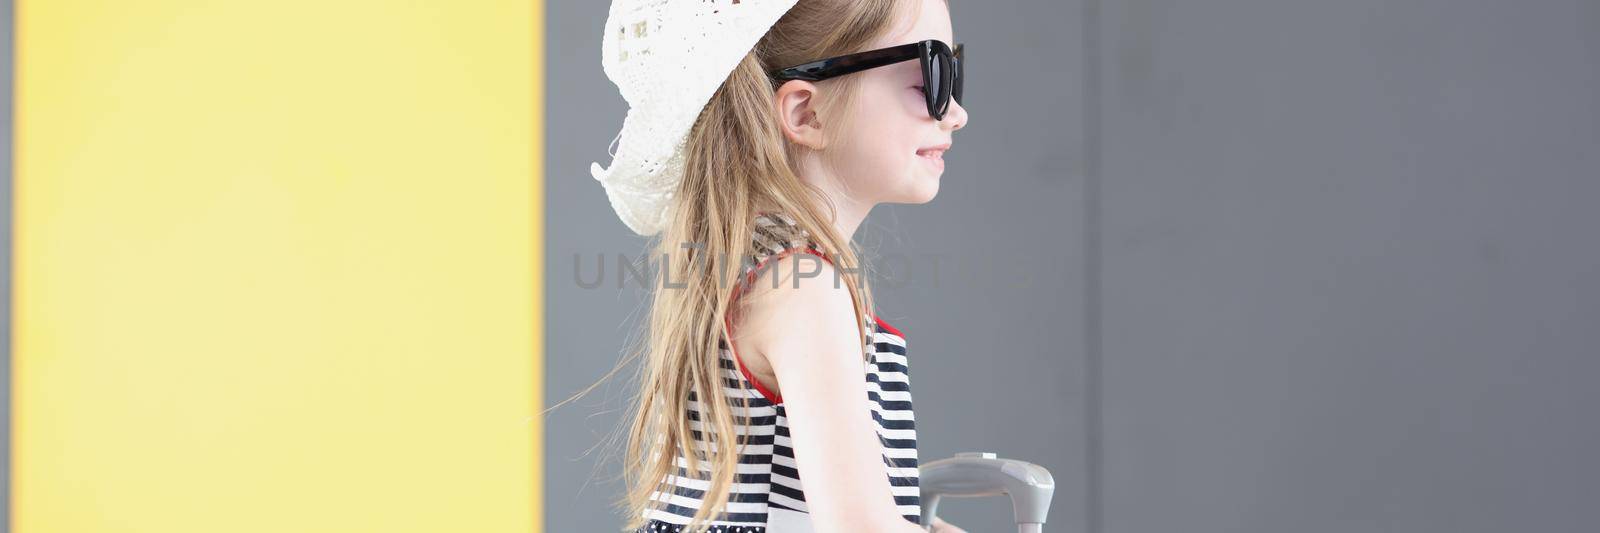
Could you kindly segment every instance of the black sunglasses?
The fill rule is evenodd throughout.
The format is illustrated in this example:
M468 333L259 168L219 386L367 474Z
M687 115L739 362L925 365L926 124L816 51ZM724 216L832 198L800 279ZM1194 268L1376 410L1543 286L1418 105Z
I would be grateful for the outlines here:
M913 59L919 60L923 79L922 89L929 114L936 120L942 120L952 98L962 105L963 65L963 44L958 43L953 50L937 38L923 41L818 60L769 72L778 81L795 80L817 81Z

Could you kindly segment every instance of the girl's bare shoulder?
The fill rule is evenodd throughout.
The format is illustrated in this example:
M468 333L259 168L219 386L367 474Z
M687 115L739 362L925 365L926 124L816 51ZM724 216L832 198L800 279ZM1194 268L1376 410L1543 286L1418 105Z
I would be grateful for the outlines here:
M853 298L843 279L836 280L836 270L832 265L809 253L791 252L767 262L738 299L734 335L742 362L770 389L782 396L780 369L797 359L813 357L838 350L817 350L818 347L848 345L839 342L846 339L852 345L859 336L859 330L852 319L855 315ZM858 353L841 353L843 357L859 358ZM801 369L808 365L792 365Z

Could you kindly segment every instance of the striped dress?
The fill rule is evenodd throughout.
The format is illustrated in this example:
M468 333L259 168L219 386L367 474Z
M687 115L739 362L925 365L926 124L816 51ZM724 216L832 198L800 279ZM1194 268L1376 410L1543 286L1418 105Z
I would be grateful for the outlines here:
M782 398L772 393L743 367L725 339L719 339L719 362L737 433L748 435L724 514L710 521L710 531L717 533L809 533L813 530L792 443L789 424ZM862 408L870 410L880 442L885 469L897 509L906 520L920 524L917 444L908 375L905 336L896 328L874 316L862 324L872 333L862 374L868 393ZM653 492L653 506L643 511L646 522L637 533L681 532L700 505L710 482L686 478L687 460L678 454L678 476L667 476L662 482L672 493ZM747 283L767 261L793 253L810 253L831 262L790 218L780 213L763 211L755 218L755 257L742 279ZM691 391L688 416L693 430L702 430L695 396ZM740 399L748 399L748 407L739 405ZM748 393L739 389L742 382Z

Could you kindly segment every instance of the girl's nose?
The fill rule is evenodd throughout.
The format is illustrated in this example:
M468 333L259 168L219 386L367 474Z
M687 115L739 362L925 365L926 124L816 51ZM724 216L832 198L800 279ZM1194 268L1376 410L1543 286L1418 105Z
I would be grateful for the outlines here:
M949 126L950 131L958 130L965 127L969 119L968 113L960 103L953 99L951 99L945 114L941 122Z

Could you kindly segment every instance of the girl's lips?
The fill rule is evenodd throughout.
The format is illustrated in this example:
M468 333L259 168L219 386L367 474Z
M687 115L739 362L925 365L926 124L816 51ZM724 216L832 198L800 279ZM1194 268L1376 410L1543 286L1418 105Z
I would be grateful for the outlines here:
M942 158L943 150L929 150L927 151L919 151L917 154L919 158L928 162L941 170L944 166L944 162Z

